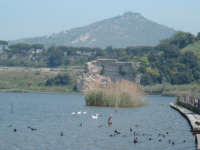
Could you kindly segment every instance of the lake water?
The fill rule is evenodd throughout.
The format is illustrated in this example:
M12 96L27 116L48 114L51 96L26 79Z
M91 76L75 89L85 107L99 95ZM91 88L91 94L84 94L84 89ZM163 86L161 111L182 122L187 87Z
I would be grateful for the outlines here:
M85 104L83 95L74 94L46 94L24 93L0 93L0 150L133 150L131 149L140 150L195 150L195 139L190 131L191 129L187 121L177 112L169 107L169 103L176 100L171 97L150 96L146 97L147 106L138 108L128 108L118 109L118 112L114 112L113 108L86 107ZM107 120L111 112L113 116L113 123L112 127L108 127ZM137 135L138 139L138 143L134 145L133 141L134 137L132 132L130 132L131 127ZM71 112L86 111L87 115L72 115ZM97 120L92 119L91 116L96 113L101 114ZM114 136L109 136L113 133L116 128L121 134ZM36 131L32 131L28 126L38 129ZM174 141L176 145L169 144L169 140ZM165 137L158 135L163 133ZM12 131L16 128L16 132ZM62 131L63 136L60 135Z

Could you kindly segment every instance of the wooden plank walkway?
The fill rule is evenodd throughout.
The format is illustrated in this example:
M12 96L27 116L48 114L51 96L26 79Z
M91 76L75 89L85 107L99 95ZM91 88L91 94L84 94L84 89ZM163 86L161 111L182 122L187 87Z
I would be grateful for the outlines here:
M197 150L200 150L200 134L196 134L197 146Z
M192 111L189 110L183 107L173 103L170 103L170 107L171 107L180 112L189 122L191 126L192 130L192 132L196 135L197 149L200 150L200 115L192 112Z

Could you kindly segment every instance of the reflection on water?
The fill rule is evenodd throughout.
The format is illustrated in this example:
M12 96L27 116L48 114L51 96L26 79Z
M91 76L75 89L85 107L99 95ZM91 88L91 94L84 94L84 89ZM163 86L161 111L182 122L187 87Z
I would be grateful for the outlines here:
M190 127L185 119L178 113L169 107L169 103L175 100L175 98L167 97L151 96L147 97L148 105L144 107L136 108L124 108L120 109L116 112L111 108L86 107L85 104L83 95L58 94L10 93L2 93L0 96L0 150L82 150L121 150L123 149L130 150L134 149L139 150L153 150L157 149L172 150L195 150L195 140L190 131ZM112 113L112 120L113 124L110 128L107 124L108 118ZM91 116L97 113L99 114L97 119L92 118ZM72 115L72 112L88 112L86 113L76 114ZM134 137L137 137L138 142L134 144ZM17 132L13 132L15 128Z

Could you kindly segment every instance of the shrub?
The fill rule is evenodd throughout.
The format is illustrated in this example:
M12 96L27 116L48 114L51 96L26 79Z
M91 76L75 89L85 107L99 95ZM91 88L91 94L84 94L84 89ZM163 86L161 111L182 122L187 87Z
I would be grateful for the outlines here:
M48 79L47 80L45 84L47 86L51 86L55 85L62 86L66 85L71 84L71 79L70 75L67 74L61 75L60 74L56 76L56 77Z
M86 91L85 90L86 94L85 101L86 99L86 105L91 106L97 106L116 107L135 107L144 105L144 101L142 97L144 94L142 90L138 88L136 84L129 81L124 80L113 83L108 84L110 85L105 86L99 83L91 83Z

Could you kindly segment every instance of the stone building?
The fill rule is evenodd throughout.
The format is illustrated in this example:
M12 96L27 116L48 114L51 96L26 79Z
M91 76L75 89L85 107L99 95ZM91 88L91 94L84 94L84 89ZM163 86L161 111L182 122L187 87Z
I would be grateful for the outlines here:
M85 64L85 73L82 74L77 80L77 86L78 90L84 90L90 82L98 82L103 84L107 84L110 82L114 82L122 80L128 80L134 82L140 82L140 76L141 75L137 74L137 69L139 65L129 62L125 62L119 61L115 59L99 59L92 61Z

